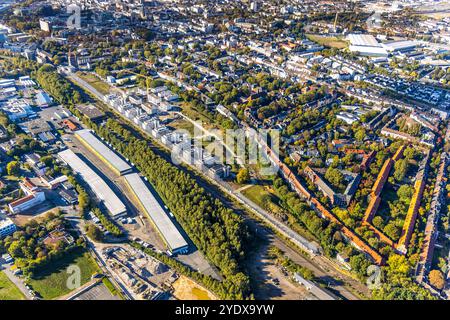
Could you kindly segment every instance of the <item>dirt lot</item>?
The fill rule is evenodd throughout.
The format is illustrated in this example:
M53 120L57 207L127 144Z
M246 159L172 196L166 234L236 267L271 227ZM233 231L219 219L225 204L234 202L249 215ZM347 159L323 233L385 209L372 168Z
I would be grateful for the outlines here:
M303 300L307 298L308 292L303 288L290 281L287 276L282 273L279 267L275 265L271 260L267 258L267 253L268 245L264 244L255 252L250 256L248 262L251 267L249 270L252 274L251 276L253 284L253 290L256 299L271 299L278 300L276 299L291 300Z
M184 276L179 276L181 277L172 284L175 290L173 294L177 299L182 300L218 300L213 294L197 284L188 278Z
M32 208L28 213L21 214L17 214L12 217L12 219L17 226L22 227L28 223L32 220L36 220L38 222L42 220L46 217L48 213L57 211L57 208L53 208L55 207L50 205L48 206L44 206L37 208L40 210L37 212L32 212Z

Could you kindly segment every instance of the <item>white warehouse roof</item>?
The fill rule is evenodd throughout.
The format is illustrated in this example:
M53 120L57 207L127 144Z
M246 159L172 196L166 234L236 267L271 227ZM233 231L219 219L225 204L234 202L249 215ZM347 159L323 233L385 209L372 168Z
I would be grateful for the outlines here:
M76 137L85 145L106 163L120 175L125 174L132 171L131 166L108 147L95 136L93 134L90 130L84 129L75 132Z
M382 47L359 46L350 45L349 48L351 52L357 52L362 55L366 56L383 57L387 57L388 53L386 49Z
M385 49L390 52L397 51L401 51L403 50L415 48L417 45L417 43L413 41L406 40L404 41L396 41L382 44Z
M188 248L188 244L183 237L180 232L159 203L152 192L137 173L124 175L125 180L144 209L146 214L151 220L153 224L157 229L169 248L174 253Z
M113 218L117 218L126 214L126 207L104 180L96 173L78 156L71 150L67 149L58 153L59 157L72 168L75 173L76 173L87 183L98 199L102 201L108 211L109 211Z
M377 47L381 47L381 44L377 41L375 37L369 34L348 34L348 39L351 43L351 45L356 46Z

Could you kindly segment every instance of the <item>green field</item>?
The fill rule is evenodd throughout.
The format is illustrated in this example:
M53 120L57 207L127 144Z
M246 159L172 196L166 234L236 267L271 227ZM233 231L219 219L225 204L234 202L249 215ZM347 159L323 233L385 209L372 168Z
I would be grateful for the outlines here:
M215 121L211 114L209 114L206 112L201 112L195 108L190 105L189 103L183 102L178 106L182 109L182 113L188 117L189 118L195 121L200 121L205 128L209 129L214 126L214 121Z
M87 82L102 94L106 94L110 93L110 86L105 82L93 75L88 73L82 72L78 72L77 75L78 76L82 79Z
M99 268L91 256L85 251L81 249L76 249L76 250L68 254L64 257L37 271L29 282L32 288L40 294L42 298L47 300L54 299L67 294L72 291L72 290L67 287L67 281L71 275L67 272L67 268L71 265L75 265L80 268L81 284L82 285L88 282L93 274L99 272Z
M3 272L0 272L0 301L3 300L23 300L26 298L25 297L22 293L9 279Z
M283 211L279 204L279 198L265 187L261 185L254 185L246 189L241 192L242 194L253 202L260 207L273 213L279 213Z
M186 130L191 136L192 138L194 135L194 125L190 122L184 119L178 119L171 122L170 122L169 126L177 130Z
M348 47L348 43L340 38L334 37L326 37L309 34L306 35L309 40L310 40L326 47L341 49Z
M271 196L271 192L267 191L265 187L260 185L254 185L242 191L242 194L256 204L261 207L263 207L263 196L268 195L266 196Z

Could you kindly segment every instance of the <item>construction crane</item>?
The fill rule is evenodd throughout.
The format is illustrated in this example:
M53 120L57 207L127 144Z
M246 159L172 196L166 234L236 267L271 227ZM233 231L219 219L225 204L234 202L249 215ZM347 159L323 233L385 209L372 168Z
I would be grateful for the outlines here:
M148 99L150 89L149 88L149 83L147 81L148 79L153 80L153 78L148 76L143 75L129 70L124 70L120 72L126 72L136 75L136 76L145 78L147 80L145 81L147 92L147 97Z

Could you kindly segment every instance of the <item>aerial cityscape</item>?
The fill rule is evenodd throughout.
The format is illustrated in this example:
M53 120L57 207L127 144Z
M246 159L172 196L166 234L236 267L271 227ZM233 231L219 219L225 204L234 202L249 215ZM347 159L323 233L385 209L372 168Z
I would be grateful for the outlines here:
M450 45L450 0L430 0L0 0L0 300L112 300L215 301L336 300L450 300ZM206 316L216 310L191 309L184 305L173 314ZM271 314L271 303L252 308L238 311Z

